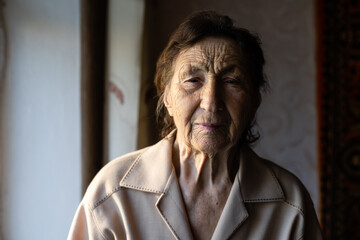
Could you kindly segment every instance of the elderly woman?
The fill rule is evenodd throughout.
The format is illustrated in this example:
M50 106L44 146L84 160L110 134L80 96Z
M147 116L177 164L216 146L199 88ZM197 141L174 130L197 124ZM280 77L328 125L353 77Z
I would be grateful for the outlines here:
M155 81L159 95L158 112L163 120L163 140L152 146L123 156L111 162L101 170L90 185L78 209L68 239L250 239L258 240L263 239L321 239L317 218L309 195L299 180L290 173L271 162L260 158L250 149L250 144L257 139L251 128L256 111L261 101L261 91L266 84L263 72L264 59L259 40L247 30L235 27L229 17L219 15L210 11L194 13L184 21L171 37L168 44L158 60Z

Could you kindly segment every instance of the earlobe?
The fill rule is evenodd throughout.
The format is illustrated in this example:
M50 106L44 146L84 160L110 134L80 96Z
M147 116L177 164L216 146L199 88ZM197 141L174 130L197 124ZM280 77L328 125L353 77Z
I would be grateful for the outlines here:
M173 116L172 108L171 103L171 98L168 93L168 86L165 90L163 100L164 104L167 109L168 112L171 117Z

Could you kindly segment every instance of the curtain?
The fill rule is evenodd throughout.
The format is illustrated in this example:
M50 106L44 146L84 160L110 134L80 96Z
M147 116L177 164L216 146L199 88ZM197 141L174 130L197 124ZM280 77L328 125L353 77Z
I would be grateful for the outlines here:
M318 81L317 85L319 118L319 154L321 165L320 169L321 175L321 220L326 239L360 239L360 117L360 1L342 0L331 1L317 0L318 29Z

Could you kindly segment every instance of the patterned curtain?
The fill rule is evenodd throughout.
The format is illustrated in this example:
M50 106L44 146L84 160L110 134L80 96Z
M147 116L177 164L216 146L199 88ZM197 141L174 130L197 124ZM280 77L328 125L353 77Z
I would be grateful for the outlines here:
M346 240L353 239L360 239L360 1L344 0L337 0L331 1L317 0L318 18L318 83L319 131L319 150L321 165L321 180L322 206L321 211L323 228L326 239Z

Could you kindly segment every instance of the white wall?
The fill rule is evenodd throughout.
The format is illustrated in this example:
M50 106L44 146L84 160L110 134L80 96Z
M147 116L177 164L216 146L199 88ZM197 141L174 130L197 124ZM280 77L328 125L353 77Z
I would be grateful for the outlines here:
M145 2L144 0L109 0L109 12L108 45L107 54L108 58L107 73L106 102L107 109L106 116L107 134L105 137L106 148L105 149L105 160L106 162L126 153L136 150L137 146L137 140L139 104L140 94L141 70L141 57L142 45L143 21Z
M1 165L3 169L1 200L1 216L3 237L10 240L29 239L66 239L67 234L74 214L81 197L80 138L80 1L74 0L5 0L5 16L8 28L9 53L7 77L5 83L3 109L0 114L3 121Z

